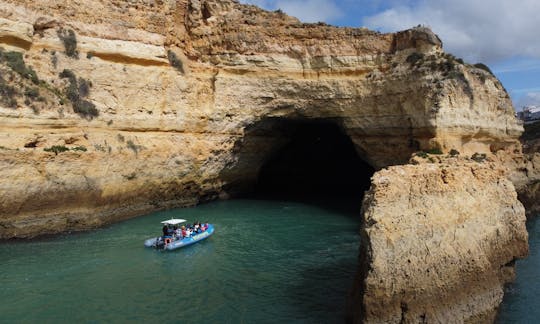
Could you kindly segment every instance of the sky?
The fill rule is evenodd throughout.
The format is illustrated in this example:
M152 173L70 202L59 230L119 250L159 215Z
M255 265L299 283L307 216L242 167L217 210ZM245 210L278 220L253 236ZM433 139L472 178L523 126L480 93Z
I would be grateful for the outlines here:
M445 50L473 64L481 62L489 66L503 84L509 93L517 111L526 105L540 105L540 17L540 0L362 0L241 0L239 2L253 4L268 10L280 9L304 22L323 22L339 26L363 27L382 32L394 32L410 28L420 24L431 28L441 38Z

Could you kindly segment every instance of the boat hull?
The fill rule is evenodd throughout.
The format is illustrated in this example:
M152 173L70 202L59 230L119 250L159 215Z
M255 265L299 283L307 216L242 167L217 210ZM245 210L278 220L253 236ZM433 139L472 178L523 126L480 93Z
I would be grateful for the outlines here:
M166 250L175 250L183 247L188 246L203 240L211 236L214 232L214 226L211 224L209 224L207 229L203 232L192 235L190 237L181 239L180 240L176 240L170 243L163 247ZM156 237L145 240L144 247L159 247L160 237Z

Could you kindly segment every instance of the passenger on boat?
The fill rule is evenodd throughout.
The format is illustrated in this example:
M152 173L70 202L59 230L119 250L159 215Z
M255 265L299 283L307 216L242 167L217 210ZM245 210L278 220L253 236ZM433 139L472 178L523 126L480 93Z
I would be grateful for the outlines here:
M179 238L180 239L182 239L183 235L182 237L182 233L181 229L176 226L174 226L174 230L175 236Z
M200 228L202 232L206 231L207 227L206 224L202 224Z
M163 235L163 236L167 236L168 232L168 228L165 224L162 229Z
M181 232L183 237L189 237L189 229L188 229L184 226L181 227L182 231Z
M173 235L173 229L168 226L164 226L162 230L163 230L164 236L163 234L163 239L166 247L169 243L173 242L172 241Z

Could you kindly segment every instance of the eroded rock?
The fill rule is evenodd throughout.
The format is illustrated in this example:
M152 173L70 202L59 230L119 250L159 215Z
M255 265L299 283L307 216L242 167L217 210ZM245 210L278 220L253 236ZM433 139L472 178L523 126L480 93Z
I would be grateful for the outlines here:
M493 163L457 162L451 163L396 166L376 172L372 180L372 187L364 198L362 238L360 258L361 269L355 284L351 306L351 319L355 322L378 323L453 323L459 322L488 323L494 321L495 311L503 298L503 284L513 278L513 264L515 259L525 257L528 252L528 236L525 226L525 212L504 169Z

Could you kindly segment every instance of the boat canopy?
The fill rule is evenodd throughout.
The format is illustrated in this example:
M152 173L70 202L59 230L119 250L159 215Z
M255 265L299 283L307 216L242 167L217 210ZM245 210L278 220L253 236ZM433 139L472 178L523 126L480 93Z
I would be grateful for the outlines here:
M166 220L161 222L162 224L169 225L175 225L186 222L186 220L182 219L169 219L171 220Z

